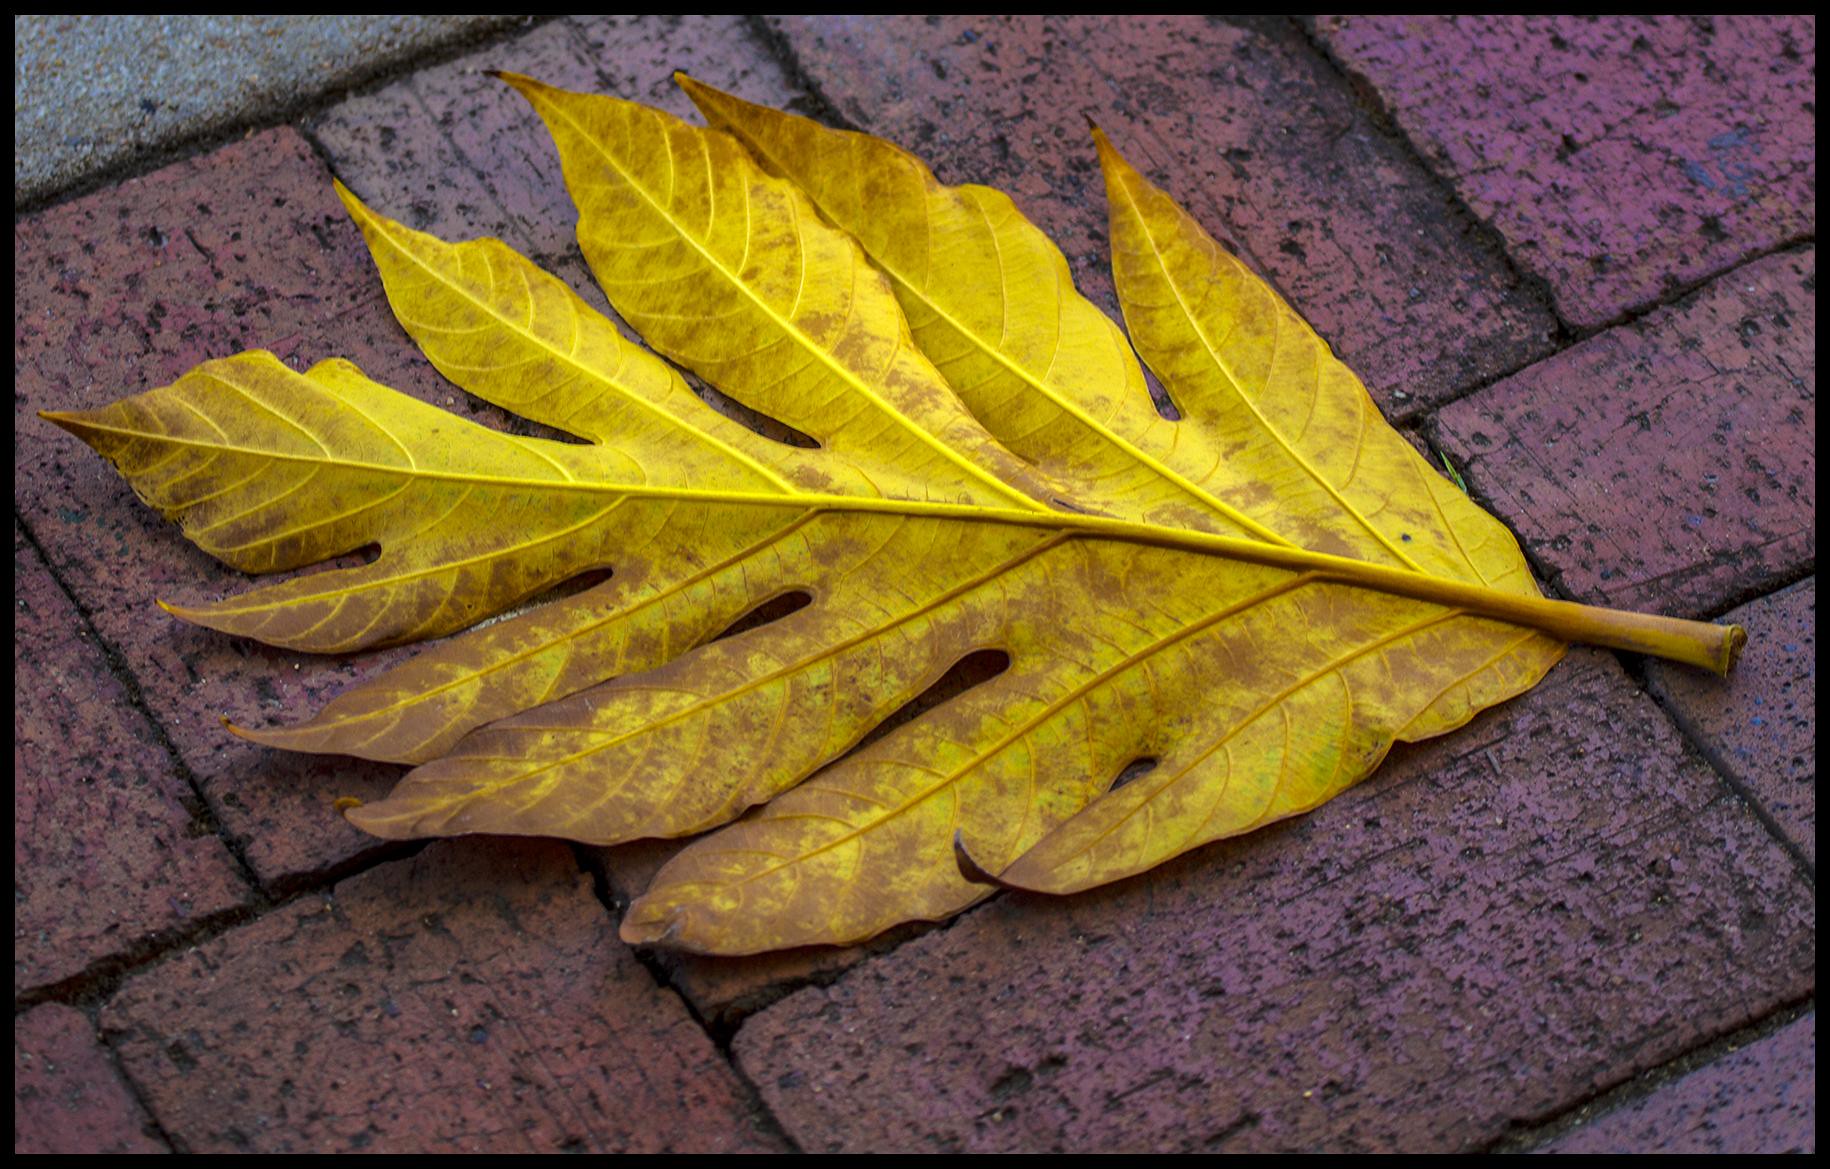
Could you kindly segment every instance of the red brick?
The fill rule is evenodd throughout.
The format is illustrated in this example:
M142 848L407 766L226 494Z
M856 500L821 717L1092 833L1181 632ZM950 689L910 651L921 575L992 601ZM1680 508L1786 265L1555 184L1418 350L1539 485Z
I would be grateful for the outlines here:
M30 218L16 225L16 503L53 563L142 682L149 702L264 884L283 885L373 856L377 844L344 823L331 807L337 796L378 797L396 781L397 767L266 752L231 738L219 727L220 714L256 721L300 719L350 684L413 651L353 660L311 659L185 627L153 609L152 600L213 598L238 591L248 582L194 550L78 442L29 416L33 410L90 407L170 381L198 361L253 347L271 348L301 367L330 356L348 356L377 379L429 401L456 405L487 423L525 432L531 428L454 390L423 363L388 311L361 242L330 189L330 176L301 137L281 128ZM361 98L326 120L326 139L337 149L335 127L368 125L377 148L395 125L419 144L364 169L352 146L347 178L385 210L460 236L493 230L527 247L500 219L484 222L476 211L499 196L462 185L482 165L505 187L502 199L568 242L574 220L547 137L515 95L476 71L483 67L543 69L563 57L562 80L604 87L642 82L661 93L670 60L769 101L781 96L743 21L695 19L550 25L472 61L419 75L411 92L383 91L413 107L388 123L385 103ZM579 264L561 261L559 271L600 305ZM473 116L524 119L523 132L473 124ZM460 223L432 214L441 192L448 196ZM478 160L456 165L455 140Z
M1722 619L1744 625L1750 638L1733 676L1728 680L1654 661L1648 666L1649 685L1716 766L1760 806L1795 848L1814 866L1815 858L1815 577L1727 613Z
M1002 188L1062 246L1085 293L1112 311L1103 190L1085 119L1099 122L1128 156L1277 287L1360 374L1389 413L1408 413L1545 354L1553 321L1465 221L1450 212L1439 184L1361 110L1339 78L1288 24L1271 21L1240 28L1203 17L1058 18L1053 17L772 17L813 83L851 121L924 156L945 182L980 182Z
M1664 1086L1647 1097L1587 1123L1541 1150L1554 1153L1815 1153L1815 1013Z
M103 1025L167 1134L193 1151L715 1151L772 1149L779 1143L759 1132L737 1078L675 997L658 987L623 945L568 849L552 843L470 841L435 844L412 859L388 864L339 884L330 896L304 898L129 981L103 1011Z
M759 102L781 105L799 95L745 18L729 15L662 18L580 17L559 21L456 61L415 73L390 87L341 103L312 128L343 182L390 216L453 241L492 234L542 262L576 255L576 211L565 189L556 151L544 126L522 98L486 71L520 72L562 87L645 101L684 116L693 108L670 78L676 68Z
M1451 181L1477 216L1498 229L1518 264L1548 282L1562 317L1579 327L1601 326L1764 252L1815 232L1815 24L1810 16L1711 17L1322 17L1316 34L1349 71L1364 81L1436 169Z
M89 408L169 382L199 361L249 348L268 347L301 366L342 353L397 388L438 400L454 393L418 360L387 312L364 250L308 144L290 129L279 128L16 223L15 504L49 561L141 683L147 704L201 784L225 829L245 842L247 859L264 882L317 872L366 853L375 843L333 814L336 795L377 796L391 784L395 769L276 755L230 738L217 721L224 712L246 719L275 702L300 716L373 665L281 653L183 625L154 608L154 598L193 600L237 592L251 582L203 555L143 504L103 461L70 436L31 415L35 410Z
M654 957L667 974L668 983L686 999L707 1025L723 1030L739 1025L743 1019L807 985L825 985L861 962L891 950L935 927L928 924L909 922L863 944L840 947L820 946L795 948L740 958L726 958L659 951Z
M16 226L16 506L55 568L141 682L146 699L263 883L281 885L374 855L377 843L346 824L331 805L342 794L375 799L393 785L400 768L270 752L231 738L218 723L224 713L245 721L298 719L411 649L357 659L311 658L185 626L155 609L153 599L196 600L233 594L252 582L205 556L141 503L107 465L70 436L30 416L35 410L88 408L168 382L198 362L249 348L270 348L301 368L329 356L347 356L383 383L497 426L526 432L530 427L455 390L424 363L391 316L360 239L331 190L329 174L297 133L281 128L26 219Z
M1714 282L1683 302L1597 335L1441 411L1439 435L1468 478L1569 596L1594 603L1696 615L1710 612L1793 577L1815 558L1815 249L1763 258Z
M88 634L85 622L15 525L15 995L78 975L100 960L125 956L168 931L242 903L248 892L226 847L193 813L194 794Z
M70 1007L47 1003L15 1017L15 1154L163 1153L167 1148L152 1132L147 1117L113 1067L88 1018Z
M1815 948L1813 894L1785 854L1608 658L1579 650L1538 689L1438 741L1401 752L1371 781L1304 818L1190 855L1132 881L1069 899L1003 896L951 925L857 967L831 987L802 990L748 1020L734 1040L740 1064L790 1136L805 1149L1075 1150L1472 1149L1493 1141L1517 1122L1541 1119L1812 991Z

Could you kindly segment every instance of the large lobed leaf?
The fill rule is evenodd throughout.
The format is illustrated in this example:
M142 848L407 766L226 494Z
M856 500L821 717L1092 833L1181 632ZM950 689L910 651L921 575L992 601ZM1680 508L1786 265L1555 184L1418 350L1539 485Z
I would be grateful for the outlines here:
M707 407L670 365L630 343L563 285L494 239L451 245L393 223L338 188L370 246L398 319L440 371L473 394L586 442L509 437L409 399L333 360L300 375L260 352L205 364L170 386L58 422L94 446L204 549L251 573L293 569L378 544L371 564L304 575L215 603L168 608L191 622L308 651L338 652L456 632L585 571L612 570L598 586L441 643L294 726L237 731L272 746L417 763L388 798L347 813L363 829L390 837L509 831L602 843L718 830L680 851L623 921L625 938L724 954L863 938L903 920L945 918L1004 884L1063 893L1123 878L1196 846L1310 809L1370 773L1394 742L1438 735L1535 683L1575 638L1729 668L1741 631L1544 601L1510 533L1426 465L1305 322L1099 136L1119 297L1132 341L1176 402L1179 421L1157 413L1126 335L1075 290L1060 251L998 191L941 185L920 161L887 143L762 108L681 79L715 129L696 128L651 108L505 77L541 114L558 145L586 259L617 310L658 351L751 408L812 436L817 449L769 441ZM1008 655L1005 671L857 750L861 740L965 657L987 649ZM715 639L743 614L793 593L809 603L743 634Z

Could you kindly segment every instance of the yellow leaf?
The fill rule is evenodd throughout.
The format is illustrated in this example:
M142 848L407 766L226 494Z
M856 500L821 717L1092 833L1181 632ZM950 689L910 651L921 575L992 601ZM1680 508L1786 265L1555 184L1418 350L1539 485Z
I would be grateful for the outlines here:
M802 188L826 219L852 235L889 280L920 345L975 415L1016 454L1072 483L1077 501L1123 511L1149 521L1290 543L1216 494L1208 483L1223 455L1213 433L1179 428L1149 407L1145 378L1118 325L1075 291L1066 260L1048 237L1025 219L1005 193L983 186L943 187L920 160L878 137L826 128L812 121L742 101L680 75L678 80L712 124L737 136L771 172L786 176Z
M840 455L892 453L899 478L877 482L882 493L908 498L1035 507L1052 489L987 435L917 348L881 274L867 264L854 240L823 225L798 189L763 173L735 142L636 103L570 93L519 76L504 75L544 119L559 148L568 184L580 212L579 237L586 259L617 310L651 345L753 408L808 433L825 430L824 446Z
M450 245L392 223L345 194L401 321L440 371L474 394L588 441L573 444L505 436L412 401L333 361L298 375L263 353L208 363L171 386L59 422L92 444L205 549L250 572L291 569L378 544L373 564L303 576L179 615L278 644L331 651L452 632L586 570L611 569L604 584L438 645L293 727L240 731L273 745L419 762L388 798L346 810L351 821L386 837L512 831L600 842L716 831L683 849L624 918L625 938L724 954L864 938L900 921L945 918L1003 884L1065 892L1121 878L1197 845L1309 809L1368 774L1394 742L1440 734L1534 683L1576 639L1728 669L1740 630L1589 608L1539 597L1514 540L1387 428L1360 384L1289 308L1099 139L1110 199L1117 285L1132 339L1180 405L1182 421L1161 418L1118 327L1074 292L1061 254L996 191L941 186L919 161L876 139L834 132L689 84L696 101L743 142L644 107L509 78L551 128L577 205L583 251L618 311L656 348L747 405L813 437L817 450L772 442L728 421L564 287L495 240ZM858 750L863 737L970 654L1006 653L1006 670ZM792 593L809 603L745 633L713 640L743 614Z

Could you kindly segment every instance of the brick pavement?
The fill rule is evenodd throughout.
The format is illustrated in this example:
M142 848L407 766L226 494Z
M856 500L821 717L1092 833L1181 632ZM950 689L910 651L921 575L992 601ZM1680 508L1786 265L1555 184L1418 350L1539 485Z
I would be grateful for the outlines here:
M1814 92L1814 24L1782 20L1248 21L677 17L563 19L15 222L16 1149L1149 1149L1814 1148L1814 1015L1787 1022L1814 994ZM946 180L1000 184L1060 241L1088 295L1111 308L1088 115L1281 289L1362 373L1389 414L1450 455L1564 596L1741 620L1754 639L1731 681L1578 651L1537 690L1438 742L1400 750L1371 781L1313 814L1078 899L999 897L946 927L906 929L866 946L721 961L630 951L612 927L668 850L471 841L382 846L345 827L331 801L385 790L396 768L262 751L221 734L215 718L300 711L406 653L314 661L176 625L148 602L220 596L239 582L146 510L101 462L30 412L92 406L168 381L202 358L262 346L299 365L340 353L401 390L515 427L430 374L397 327L328 183L333 172L381 210L450 238L495 233L558 271L595 304L550 144L491 67L688 108L667 80L674 67L755 100L839 118L922 151Z
M1775 20L1699 16L1632 19L1325 17L1315 21L1315 35L1479 217L1502 234L1514 263L1544 280L1562 317L1582 329L1610 323L1755 256L1814 235L1814 21L1807 17Z
M1815 1061L1815 1017L1814 1012L1667 1085L1640 1100L1605 1114L1550 1143L1543 1151L1553 1153L1683 1152L1687 1153L1742 1152L1775 1153L1814 1153Z

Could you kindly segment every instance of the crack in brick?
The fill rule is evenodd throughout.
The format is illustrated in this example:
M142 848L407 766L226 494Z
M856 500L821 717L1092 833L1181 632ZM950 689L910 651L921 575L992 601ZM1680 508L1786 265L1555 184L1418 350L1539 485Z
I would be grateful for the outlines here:
M1549 281L1518 264L1499 229L1470 206L1448 177L1435 166L1400 124L1372 82L1346 65L1317 34L1313 18L1294 16L1284 18L1295 28L1314 54L1331 70L1384 134L1404 151L1423 174L1428 175L1453 215L1473 226L1477 244L1501 262L1513 280L1528 292L1557 325L1558 333L1552 340L1553 349L1564 348L1578 339L1558 311ZM1477 385L1454 395L1458 398L1479 390ZM1511 375L1505 374L1488 379L1489 383ZM1541 355L1524 364L1543 359ZM1448 398L1437 405L1447 405Z
M1758 1019L1706 1039L1670 1059L1634 1075L1600 1087L1586 1097L1550 1115L1513 1121L1511 1130L1475 1151L1483 1153L1522 1153L1546 1148L1580 1125L1624 1109L1726 1055L1770 1037L1801 1018L1815 1012L1815 994L1777 1007Z

